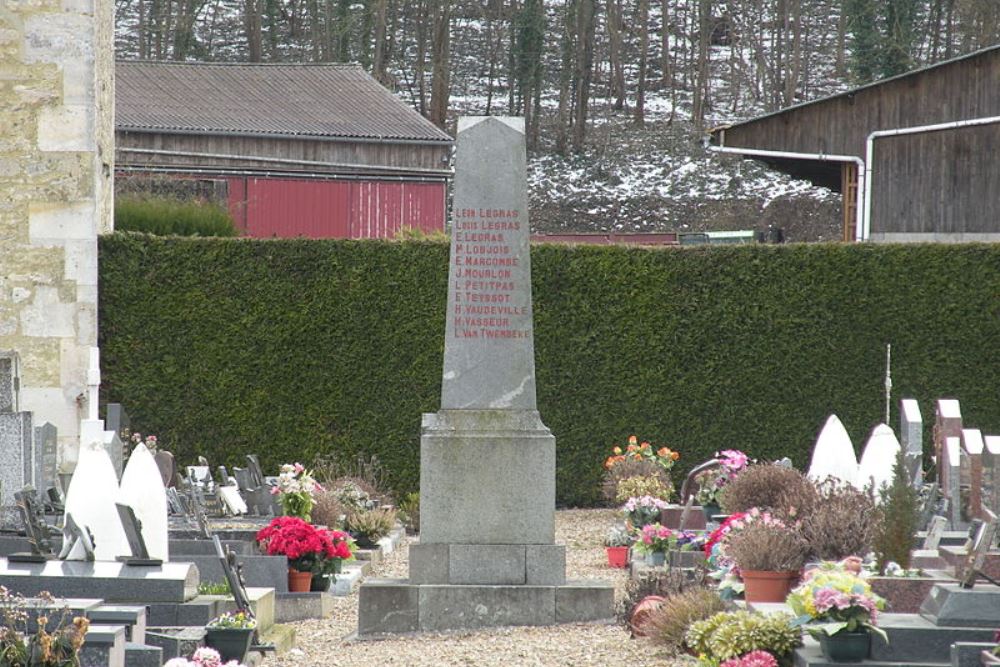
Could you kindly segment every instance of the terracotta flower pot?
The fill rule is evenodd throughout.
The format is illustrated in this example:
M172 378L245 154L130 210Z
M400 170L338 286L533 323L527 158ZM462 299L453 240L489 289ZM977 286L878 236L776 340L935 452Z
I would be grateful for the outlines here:
M744 597L747 602L784 602L799 576L799 571L785 571L779 572L747 570L741 570L740 574L745 586Z
M624 568L628 566L628 558L629 546L616 546L614 547L606 547L608 562L609 567L616 568Z
M650 595L642 599L634 609L629 620L629 625L634 636L646 636L646 631L644 625L651 615L663 604L664 597L656 595Z
M312 580L312 573L308 571L300 571L290 568L288 569L288 587L290 592L309 592Z

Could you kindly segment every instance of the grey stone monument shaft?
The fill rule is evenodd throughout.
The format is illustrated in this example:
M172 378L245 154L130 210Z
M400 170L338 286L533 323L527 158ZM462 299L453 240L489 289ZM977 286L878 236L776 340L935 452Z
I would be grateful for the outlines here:
M359 635L511 625L537 625L603 619L613 616L613 587L603 584L565 582L565 546L555 545L555 438L541 420L536 407L525 142L522 118L475 117L459 119L456 160L441 410L423 416L421 443L421 541L409 548L409 581L369 581L362 586L359 604Z

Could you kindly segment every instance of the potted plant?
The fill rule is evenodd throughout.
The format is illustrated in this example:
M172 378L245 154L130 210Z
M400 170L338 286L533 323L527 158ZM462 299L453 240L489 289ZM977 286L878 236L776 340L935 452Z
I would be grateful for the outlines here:
M637 530L643 526L658 521L662 510L669 505L661 499L646 495L648 496L633 497L628 499L623 508L628 524L633 528Z
M623 526L613 526L608 532L605 539L605 545L609 568L624 568L628 566L629 558L628 559L629 548L634 541L633 535Z
M391 508L378 508L374 509L354 511L348 514L345 524L346 529L355 539L359 547L369 549L377 547L377 542L391 531L396 521L396 510Z
M748 467L750 460L746 454L739 450L723 450L715 453L715 457L719 462L719 466L715 468L701 472L694 478L698 485L698 489L695 495L695 501L701 505L707 521L711 521L714 516L720 514L721 510L719 497L726 485Z
M195 650L190 660L183 657L179 657L173 658L164 663L164 667L245 667L245 665L235 660L232 660L223 664L222 657L218 651L210 647L201 647Z
M783 664L790 664L791 655L795 648L801 645L801 627L791 625L792 615L785 613L766 614L743 610L716 613L705 619L692 623L684 636L684 643L692 653L699 656L698 664L719 665L727 661L740 660L735 663L729 662L727 667L755 667L767 665L774 667L761 653L765 652ZM752 656L763 662L748 662Z
M206 626L205 642L207 646L216 650L221 656L222 660L243 662L252 642L254 631L257 626L256 620L251 613L239 611L224 613L211 620Z
M878 611L884 607L884 600L873 593L868 583L863 579L833 564L826 564L805 572L803 583L793 590L786 602L798 616L793 622L797 625L804 625L807 631L819 641L824 655L834 662L857 662L867 658L870 648L870 635L874 632L888 642L885 632L876 626Z
M297 517L307 522L311 522L311 511L315 503L314 493L322 489L313 477L311 471L307 470L299 463L281 465L276 487L271 487L271 494L277 496L277 500L286 516Z
M672 530L656 523L644 525L639 534L639 538L636 543L636 550L645 554L650 565L658 567L665 564L666 552L674 546L676 538Z
M329 545L325 543L323 552L317 556L312 567L312 576L310 588L310 592L321 592L329 590L330 585L336 574L341 572L343 561L354 559L354 541L348 533L335 530L327 530L324 537L329 540Z
M605 474L603 484L603 493L607 499L621 504L631 497L649 495L667 500L674 489L670 477L670 471L679 457L678 453L666 447L657 447L648 442L639 442L637 436L631 435L625 448L615 445L610 456L604 462ZM629 488L623 483L636 478L642 478L642 482L630 481L632 485L638 484L644 488Z
M284 516L276 517L264 528L257 533L256 538L263 551L269 555L284 555L288 559L289 571L289 591L294 592L306 592L310 590L313 573L317 561L324 556L333 557L337 550L330 535L331 531L321 530L297 517Z
M744 584L745 599L749 602L783 602L800 574L808 554L808 545L796 526L790 526L766 513L748 514L746 526L730 537L727 553L734 563Z

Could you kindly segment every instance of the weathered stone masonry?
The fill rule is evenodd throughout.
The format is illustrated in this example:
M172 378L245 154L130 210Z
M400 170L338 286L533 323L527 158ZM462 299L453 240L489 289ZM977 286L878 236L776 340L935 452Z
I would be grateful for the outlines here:
M0 6L0 262L0 350L15 350L20 358L20 409L35 411L36 424L47 420L58 426L61 467L69 471L75 463L79 420L83 414L88 348L97 344L97 235L112 229L113 117L113 6L109 0L5 0Z

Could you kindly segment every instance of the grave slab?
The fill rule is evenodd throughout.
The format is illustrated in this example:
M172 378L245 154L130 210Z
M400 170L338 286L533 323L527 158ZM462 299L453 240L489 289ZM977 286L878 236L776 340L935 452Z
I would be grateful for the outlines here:
M934 586L920 608L920 614L940 627L955 626L959 627L992 628L1000 627L1000 587L981 583L972 589L964 589L957 584L939 584Z
M0 584L29 597L47 590L57 597L101 598L108 602L119 603L183 602L197 595L198 569L189 563L168 563L155 567L135 567L115 562L99 561L51 561L44 563L10 563L4 557L0 562Z
M125 627L120 625L94 625L89 628L79 654L80 662L80 667L125 667Z

